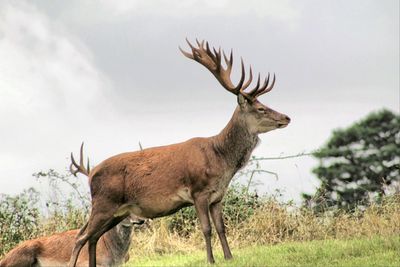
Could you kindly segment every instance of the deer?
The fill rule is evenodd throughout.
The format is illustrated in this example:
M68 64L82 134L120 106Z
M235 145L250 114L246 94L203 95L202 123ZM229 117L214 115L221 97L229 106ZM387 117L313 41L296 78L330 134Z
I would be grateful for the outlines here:
M6 254L2 261L0 261L0 267L22 267L39 266L43 267L48 266L66 266L69 262L73 246L75 245L75 237L81 233L87 227L87 223L80 229L76 229L63 232L52 235L29 240L23 242ZM133 229L137 225L141 225L146 222L141 218L131 214L100 238L98 250L99 252L98 266L119 266L129 260L129 250L131 242ZM77 164L71 153L71 160L70 171L75 177L78 172L89 177L90 170L89 159L86 168L83 163L83 142L80 151L80 165ZM77 262L78 266L88 266L89 257L87 250L80 254Z
M75 238L80 230L76 229L52 235L25 241L7 253L0 263L0 267L24 267L39 266L43 267L48 266L65 266L68 264L75 241ZM129 249L134 225L144 223L144 220L131 216L126 218L116 226L102 236L99 241L98 248L98 259L97 266L117 266L129 261ZM77 266L87 266L89 259L87 249L78 256Z
M223 50L210 47L208 42L196 40L197 47L186 40L192 52L188 52L179 47L184 56L201 64L212 73L223 88L237 97L237 106L231 118L222 131L212 137L196 137L180 143L118 154L103 161L90 171L90 187L92 199L92 209L86 227L77 237L70 261L69 266L74 266L82 247L88 242L89 258L89 266L96 267L96 244L101 236L130 214L150 219L171 215L184 207L194 206L204 237L208 263L215 263L211 245L212 220L220 241L225 259L229 260L233 257L228 245L222 211L223 206L222 201L229 184L236 172L245 166L259 141L259 134L286 127L290 121L289 117L270 108L260 102L258 97L270 91L275 85L275 73L271 81L269 72L261 85L259 73L255 87L246 91L253 79L252 68L249 68L249 77L246 81L243 59L241 61L241 78L235 86L230 77L233 64L233 51L228 58ZM227 66L223 66L222 55Z

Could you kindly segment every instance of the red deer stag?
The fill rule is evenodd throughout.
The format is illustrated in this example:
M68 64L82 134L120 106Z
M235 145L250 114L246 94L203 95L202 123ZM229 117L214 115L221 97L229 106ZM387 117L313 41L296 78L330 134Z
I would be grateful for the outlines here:
M92 210L87 226L78 237L70 261L70 266L74 266L80 251L87 241L89 245L89 262L91 267L96 266L96 243L101 236L131 213L144 218L155 218L172 214L184 207L194 205L205 239L208 263L213 263L214 259L211 246L211 235L210 214L213 221L223 249L225 259L232 258L225 234L221 201L234 174L246 164L259 139L259 134L287 126L290 121L289 117L273 110L259 102L257 98L271 90L275 82L275 74L270 84L270 74L260 85L260 75L255 88L245 91L252 81L252 71L250 66L249 79L245 83L245 73L243 61L241 63L241 77L236 87L232 82L230 77L233 61L232 51L229 58L220 50L210 49L208 42L197 42L198 48L188 42L192 53L181 50L185 56L198 62L207 68L225 89L237 96L238 105L226 127L217 135L206 138L194 138L182 143L145 149L140 151L123 153L107 159L95 167L90 173L91 180ZM222 54L225 60L226 68L222 65Z

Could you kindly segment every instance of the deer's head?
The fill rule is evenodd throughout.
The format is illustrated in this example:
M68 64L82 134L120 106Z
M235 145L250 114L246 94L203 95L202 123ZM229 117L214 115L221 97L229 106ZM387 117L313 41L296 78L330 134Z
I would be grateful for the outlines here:
M261 86L259 73L257 83L253 89L247 90L253 79L252 68L249 68L249 78L245 83L245 70L243 60L241 60L241 77L237 85L233 85L230 76L233 63L233 55L232 50L228 59L225 52L220 49L218 51L214 48L210 49L208 42L200 42L196 40L198 47L194 47L188 40L186 40L192 51L192 54L180 49L185 56L198 62L207 68L216 78L226 90L236 95L238 104L236 111L238 115L243 121L251 132L256 133L264 133L279 128L284 128L289 124L290 118L286 115L273 110L260 102L257 98L262 95L272 90L275 83L275 74L270 84L270 75L268 74ZM222 55L224 58L226 69L222 65Z

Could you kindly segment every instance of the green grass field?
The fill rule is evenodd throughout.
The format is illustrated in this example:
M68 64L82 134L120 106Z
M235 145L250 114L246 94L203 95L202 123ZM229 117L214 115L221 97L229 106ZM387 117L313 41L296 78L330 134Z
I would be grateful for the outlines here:
M388 238L377 237L372 239L330 240L286 243L268 246L256 246L233 250L234 259L229 261L225 261L220 253L221 249L220 247L213 248L216 258L216 266L322 266L400 266L400 235ZM132 258L125 266L202 266L207 265L205 251L197 251L199 252L188 254L162 255L139 259ZM136 246L132 243L134 250Z

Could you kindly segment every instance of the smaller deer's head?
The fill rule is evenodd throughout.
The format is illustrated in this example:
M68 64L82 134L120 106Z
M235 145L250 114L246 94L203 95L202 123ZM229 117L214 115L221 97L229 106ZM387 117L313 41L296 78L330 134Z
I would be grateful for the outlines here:
M130 215L123 220L120 224L123 227L129 228L135 226L139 226L145 223L145 219L142 218L136 215L131 213Z
M232 82L230 78L233 62L233 55L232 50L228 59L224 52L220 48L217 52L216 48L210 49L208 42L200 42L196 40L198 47L194 47L188 40L186 40L192 51L192 54L180 49L185 56L198 62L207 68L216 78L225 89L237 96L238 107L235 112L239 118L244 122L250 131L257 134L267 132L279 128L284 128L289 124L290 119L287 115L277 112L258 101L259 96L272 90L275 83L275 74L270 84L270 75L268 74L261 86L260 81L260 73L258 76L257 83L255 87L249 91L245 91L251 83L253 78L252 69L250 65L249 72L249 78L245 83L245 72L243 60L241 60L241 77L236 87ZM222 54L226 65L226 69L222 65Z
M133 229L138 227L144 224L145 220L133 214L130 214L115 227L115 233L123 240L130 240L132 233ZM129 246L130 242L128 243L124 243Z

